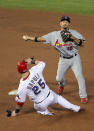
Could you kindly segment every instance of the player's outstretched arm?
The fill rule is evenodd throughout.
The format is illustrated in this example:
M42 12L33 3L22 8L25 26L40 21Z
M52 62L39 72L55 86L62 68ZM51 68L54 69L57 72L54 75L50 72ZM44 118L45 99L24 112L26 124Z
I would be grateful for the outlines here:
M40 61L34 59L34 57L30 58L29 58L24 61L28 64L36 64L37 65Z
M30 40L36 42L45 42L45 39L42 37L34 37L26 35L22 35L24 36L22 37L25 41Z
M5 111L7 112L7 117L13 117L18 115L22 107L23 106L17 105L16 104L16 109L12 111L10 110Z

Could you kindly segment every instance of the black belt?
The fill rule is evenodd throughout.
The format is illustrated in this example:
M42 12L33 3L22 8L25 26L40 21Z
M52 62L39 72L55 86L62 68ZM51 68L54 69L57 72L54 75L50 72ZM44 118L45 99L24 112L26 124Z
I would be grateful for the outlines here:
M50 95L50 90L49 92L45 99L37 103L36 101L35 104L38 104L42 102Z
M69 57L61 56L66 59L71 59L72 58L78 54L74 54L74 56L73 55Z

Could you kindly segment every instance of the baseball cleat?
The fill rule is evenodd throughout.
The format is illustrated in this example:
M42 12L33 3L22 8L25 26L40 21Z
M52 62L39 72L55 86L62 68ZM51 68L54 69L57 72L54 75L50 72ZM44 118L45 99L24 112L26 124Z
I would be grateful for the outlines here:
M86 98L81 98L81 103L87 103L88 101L88 99Z
M82 109L81 108L80 106L75 106L75 109L70 109L74 112L78 112Z
M58 88L58 94L62 94L64 89L64 87L60 86Z
M74 112L81 112L85 111L85 109L79 106L78 107L76 110L71 110Z

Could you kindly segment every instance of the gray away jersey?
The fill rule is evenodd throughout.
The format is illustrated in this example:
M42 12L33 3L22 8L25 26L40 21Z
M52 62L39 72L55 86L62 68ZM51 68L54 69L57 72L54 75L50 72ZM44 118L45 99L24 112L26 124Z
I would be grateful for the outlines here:
M69 57L75 54L76 53L78 53L78 49L77 44L73 41L69 41L65 43L63 41L61 36L60 31L53 31L55 32L51 32L46 35L45 35L41 37L45 38L46 42L45 40L44 44L49 44L50 43L53 47L54 48L60 53L60 57L61 56ZM70 29L69 30L72 34L72 35L78 39L80 39L84 41L85 41L85 39L81 34L74 30Z

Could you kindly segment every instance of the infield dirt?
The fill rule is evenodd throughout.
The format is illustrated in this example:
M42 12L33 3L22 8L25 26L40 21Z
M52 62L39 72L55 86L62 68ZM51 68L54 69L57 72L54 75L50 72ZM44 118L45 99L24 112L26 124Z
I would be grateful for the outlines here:
M60 131L93 131L94 129L94 72L94 16L73 15L69 14L60 13L56 13L37 11L24 10L6 9L0 9L0 74L1 72L0 79L0 131L20 131L18 130L25 131L53 131L51 130ZM50 88L56 92L58 86L55 79L56 75L58 60L59 59L58 52L49 45L45 45L41 43L36 43L29 41L25 42L22 38L23 35L26 34L34 36L41 36L55 30L59 30L59 20L62 15L69 15L71 18L72 24L71 28L75 29L84 35L87 40L83 47L79 47L79 53L81 57L83 68L83 72L86 82L88 97L88 104L81 104L80 99L78 93L78 87L76 79L73 74L71 70L69 70L66 76L68 83L64 91L63 96L67 99L74 104L80 105L86 110L82 112L75 113L68 111L57 105L53 105L48 109L57 115L51 116L43 116L36 113L33 108L33 103L28 100L28 98L19 116L12 118L6 118L6 109L11 109L12 111L15 107L15 96L8 96L8 93L10 90L17 89L19 82L20 76L17 72L16 65L19 60L33 56L37 59L42 60L46 62L46 67L44 72L44 76L46 81Z

